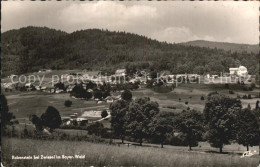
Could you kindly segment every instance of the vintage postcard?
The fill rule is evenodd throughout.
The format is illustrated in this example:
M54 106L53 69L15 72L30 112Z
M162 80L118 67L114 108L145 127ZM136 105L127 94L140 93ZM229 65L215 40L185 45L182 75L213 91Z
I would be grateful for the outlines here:
M253 1L128 1L1 1L1 167L83 167L87 166L112 167L214 167L260 167L260 157L259 148L260 138L259 37L259 2Z

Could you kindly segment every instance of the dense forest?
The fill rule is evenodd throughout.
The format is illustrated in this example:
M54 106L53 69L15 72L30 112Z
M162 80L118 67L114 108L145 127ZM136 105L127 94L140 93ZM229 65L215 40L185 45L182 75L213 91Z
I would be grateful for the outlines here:
M241 52L245 51L250 52L259 53L259 45L257 44L253 45L245 44L229 43L225 42L217 42L201 40L194 40L196 41L191 41L183 43L181 44L189 46L195 46L211 48L220 48L227 51L237 52Z
M72 33L68 33L45 27L26 27L16 30L11 30L1 34L2 44L2 76L6 76L12 74L19 74L36 71L43 68L60 69L79 69L98 70L105 71L109 73L114 73L117 68L127 68L128 71L134 71L137 69L142 69L160 71L167 70L174 74L179 73L189 73L206 74L204 73L218 74L221 72L228 72L228 68L243 65L247 67L250 74L257 74L259 67L259 60L258 53L243 51L226 50L222 49L193 46L180 44L172 44L164 42L160 42L140 35L123 32L119 32L96 29L90 29L77 31Z

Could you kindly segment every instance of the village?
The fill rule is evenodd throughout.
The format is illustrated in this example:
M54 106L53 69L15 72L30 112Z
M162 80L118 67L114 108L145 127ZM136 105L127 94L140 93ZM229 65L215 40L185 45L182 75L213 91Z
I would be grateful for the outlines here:
M89 123L106 120L110 117L109 105L115 101L121 99L121 93L125 90L135 90L148 87L177 87L182 84L208 84L212 85L216 84L236 84L238 83L250 85L256 81L251 79L255 77L248 74L246 67L240 66L237 68L230 68L228 73L220 73L220 75L213 75L207 74L203 75L193 74L169 74L169 72L165 71L158 73L153 72L139 71L134 74L128 74L126 69L119 69L115 71L115 74L109 76L103 75L101 71L74 70L66 71L57 71L49 69L42 69L31 74L24 75L26 79L28 79L27 83L20 83L17 75L11 75L2 80L2 90L5 92L13 92L17 91L24 92L33 92L37 91L48 94L69 94L70 99L86 100L94 102L92 108L91 107L86 110L81 109L76 112L72 111L66 115L62 116L63 124L67 126L75 124L83 126ZM77 85L81 85L84 90L89 93L90 97L73 95L72 91ZM40 83L40 80L30 79L32 75L39 75L43 76L43 80ZM106 117L102 118L101 114L104 109L107 113ZM105 107L98 108L100 105Z

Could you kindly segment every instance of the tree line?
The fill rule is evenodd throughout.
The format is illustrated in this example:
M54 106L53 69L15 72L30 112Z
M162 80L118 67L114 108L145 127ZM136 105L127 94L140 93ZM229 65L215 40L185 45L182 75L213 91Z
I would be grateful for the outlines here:
M137 69L141 70L158 71L169 70L172 74L183 73L193 73L202 74L206 73L217 74L221 72L228 72L229 67L236 67L240 65L244 65L248 68L249 74L256 75L260 65L254 60L258 60L258 54L251 52L233 52L220 49L212 49L203 47L187 46L179 44L172 44L164 42L160 42L146 37L131 33L110 31L97 29L92 29L77 31L69 34L64 32L44 27L27 27L16 30L12 30L2 33L2 54L1 58L2 64L3 76L14 74L20 74L37 71L42 68L61 69L76 69L99 70L109 73L114 73L117 68L126 68L129 73L134 73ZM146 42L145 49L146 54L144 57L144 38Z
M220 152L222 152L223 146L235 141L247 147L247 151L250 146L258 145L260 141L259 130L259 100L256 104L255 109L247 108L242 109L241 100L236 99L217 94L208 97L203 113L195 110L185 110L180 113L175 114L171 113L159 112L159 103L151 101L149 97L140 98L133 100L120 100L112 103L110 107L111 113L111 126L115 136L121 138L123 144L125 137L132 139L142 145L144 139L147 141L160 143L162 148L165 141L169 138L173 137L177 133L179 137L183 139L190 149L195 146L197 146L199 141L207 141L214 147L219 148Z
M111 115L111 130L110 134L107 132L102 123L98 123L92 124L87 127L88 133L107 138L112 135L116 138L120 138L123 144L126 137L129 141L137 141L141 145L143 144L144 140L153 143L160 143L162 147L170 139L176 139L176 135L182 140L180 145L184 144L189 146L190 151L193 146L198 146L198 142L203 141L208 141L212 147L218 148L221 153L225 144L226 145L236 142L245 146L246 146L248 151L250 146L254 146L259 144L260 140L260 120L260 104L258 100L254 109L251 109L251 107L243 108L239 99L227 97L219 94L213 94L208 96L203 112L187 109L179 113L163 112L159 110L159 104L148 97L133 99L130 91L125 91L121 94L123 98L114 102L110 105ZM52 133L54 129L59 128L62 122L60 115L57 109L51 106L50 105L40 117L33 115L30 118L31 122L35 125L37 132L42 132L44 128L48 128ZM2 110L1 112L2 128L1 132L5 132L6 127L15 123L14 120L15 118L13 114L9 112L7 101L4 95L1 93L1 104Z

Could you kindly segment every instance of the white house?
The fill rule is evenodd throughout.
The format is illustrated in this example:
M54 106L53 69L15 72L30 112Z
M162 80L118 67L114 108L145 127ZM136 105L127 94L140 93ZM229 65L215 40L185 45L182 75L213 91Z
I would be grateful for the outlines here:
M113 103L114 99L110 96L109 96L105 98L106 102L109 103Z
M246 77L248 74L247 68L243 66L239 66L238 68L229 68L230 74L232 76Z
M117 71L116 69L115 75L118 76L126 76L126 69L118 69Z

